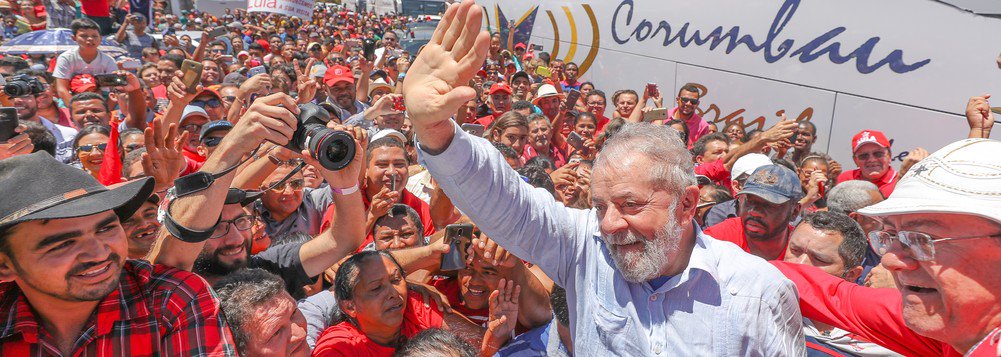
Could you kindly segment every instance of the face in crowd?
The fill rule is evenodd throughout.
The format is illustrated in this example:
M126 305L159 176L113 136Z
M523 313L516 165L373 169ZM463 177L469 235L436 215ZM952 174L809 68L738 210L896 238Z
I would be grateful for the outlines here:
M874 143L865 143L855 151L853 158L854 162L861 171L862 177L870 180L874 180L880 178L889 170L891 158L889 149L883 147Z
M301 171L297 173L283 183L279 182L295 169L296 165L279 165L267 178L262 185L261 189L265 191L261 199L262 204L275 220L282 220L295 212L303 202L304 177ZM275 188L269 188L276 184Z
M395 177L396 192L402 192L405 187L408 179L408 164L404 148L392 146L382 146L371 149L369 156L368 166L366 170L366 183L370 192L377 192L385 188L391 188Z
M679 113L686 117L687 117L695 113L695 109L696 110L700 101L700 94L696 91L690 91L683 88L679 93L678 97L676 98L676 102L679 108Z

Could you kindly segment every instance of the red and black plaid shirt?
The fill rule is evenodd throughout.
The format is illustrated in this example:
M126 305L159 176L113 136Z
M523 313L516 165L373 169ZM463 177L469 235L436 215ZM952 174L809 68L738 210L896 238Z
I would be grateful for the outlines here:
M222 315L219 301L205 280L196 274L161 265L153 265L143 260L127 260L123 268L119 287L103 299L75 342L72 356L236 356L235 349L230 331ZM0 356L38 356L61 355L50 333L43 329L22 292L14 283L2 283L0 287Z

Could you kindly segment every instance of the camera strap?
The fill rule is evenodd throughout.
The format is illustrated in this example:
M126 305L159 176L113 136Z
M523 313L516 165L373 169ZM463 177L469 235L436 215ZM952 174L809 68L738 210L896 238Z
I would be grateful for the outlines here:
M228 174L255 156L260 147L257 147L252 153L236 164L216 174L200 171L175 179L174 182L175 193L177 198L181 198L204 190L208 188L219 178Z

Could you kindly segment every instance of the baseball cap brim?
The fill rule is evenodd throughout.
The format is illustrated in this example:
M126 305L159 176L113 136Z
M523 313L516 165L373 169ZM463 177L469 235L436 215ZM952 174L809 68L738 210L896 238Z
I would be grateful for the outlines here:
M746 187L736 195L741 195L748 194L756 196L761 198L773 204L779 205L786 203L792 199L781 194L757 187L748 187L744 186Z
M24 216L8 225L34 220L73 218L87 216L110 210L114 211L121 221L128 218L153 194L154 182L152 178L147 177L128 182L114 188L78 197L74 199Z

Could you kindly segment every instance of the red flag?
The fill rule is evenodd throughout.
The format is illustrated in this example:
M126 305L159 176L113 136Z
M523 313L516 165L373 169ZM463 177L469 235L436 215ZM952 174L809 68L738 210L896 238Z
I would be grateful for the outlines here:
M119 128L120 120L117 118L113 118L110 123L111 127L111 133L104 155L99 176L100 183L106 186L121 182L122 170L122 163L119 150Z

